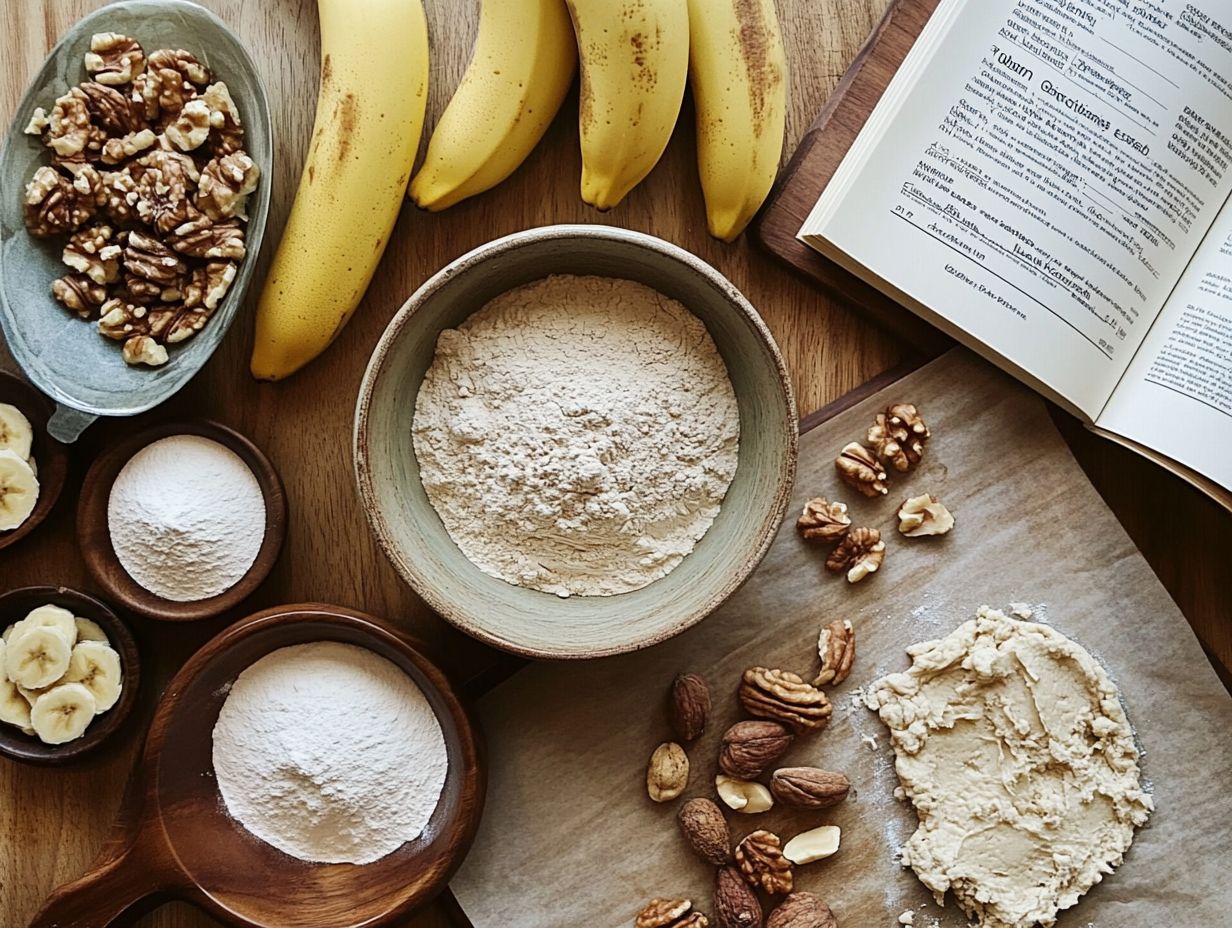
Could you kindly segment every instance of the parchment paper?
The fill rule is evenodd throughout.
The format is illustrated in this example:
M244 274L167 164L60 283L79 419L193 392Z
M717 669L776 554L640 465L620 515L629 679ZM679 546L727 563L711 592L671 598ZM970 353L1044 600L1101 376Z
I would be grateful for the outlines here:
M915 925L954 928L967 923L951 899L940 909L894 853L916 827L913 810L891 796L897 782L884 728L874 714L853 704L854 690L887 672L906 667L905 646L941 635L973 616L979 604L1031 603L1038 615L1092 651L1116 678L1144 751L1142 766L1158 808L1119 869L1058 920L1058 928L1216 927L1230 924L1232 908L1232 704L1187 623L1072 458L1037 396L959 348L803 436L794 505L766 561L724 608L692 630L649 651L595 662L532 665L481 701L491 764L489 794L479 838L451 888L476 928L629 926L640 905L655 895L684 896L711 913L712 871L686 848L673 820L679 802L656 805L646 798L643 769L653 747L671 737L663 709L667 687L677 671L701 671L711 683L717 706L705 735L689 748L692 770L687 796L712 794L719 736L739 716L733 690L743 669L756 664L797 670L810 678L817 664L815 638L822 623L850 617L857 635L857 657L850 679L834 691L835 718L821 735L800 737L781 765L812 764L846 772L855 787L848 801L830 811L730 815L734 839L763 826L785 837L824 822L842 826L842 847L834 858L797 869L797 886L827 899L843 928L893 928L904 910L916 910ZM892 479L890 497L869 502L838 484L831 461L845 442L861 438L874 413L893 400L917 402L934 435L919 471ZM800 542L793 521L805 499L821 493L848 501L855 523L879 527L889 546L883 571L855 586L823 569L824 550ZM892 515L905 495L934 492L955 512L957 528L943 539L902 539Z

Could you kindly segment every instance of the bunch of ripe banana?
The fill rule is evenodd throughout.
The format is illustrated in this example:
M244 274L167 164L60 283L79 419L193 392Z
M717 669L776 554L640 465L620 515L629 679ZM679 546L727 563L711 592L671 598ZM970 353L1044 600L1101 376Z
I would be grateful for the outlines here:
M675 127L688 80L695 98L698 164L711 234L727 242L738 236L765 199L776 175L782 148L786 102L786 69L774 0L481 0L479 31L470 64L434 132L408 193L419 206L435 212L498 185L526 159L560 109L580 64L579 122L582 157L581 198L602 211L616 206L657 164ZM321 86L311 148L291 214L259 302L252 371L258 379L282 379L315 358L337 335L363 296L393 227L422 132L428 68L428 43L422 0L318 0L322 53Z

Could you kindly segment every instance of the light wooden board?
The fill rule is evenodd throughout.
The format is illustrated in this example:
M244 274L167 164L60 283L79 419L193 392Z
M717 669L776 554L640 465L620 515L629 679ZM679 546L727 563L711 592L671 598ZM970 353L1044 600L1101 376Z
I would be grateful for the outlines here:
M537 665L514 676L480 702L493 762L487 810L476 845L452 886L475 928L619 926L653 896L686 897L710 913L713 870L687 850L673 820L678 803L655 805L645 796L644 763L655 745L670 738L663 711L665 693L676 672L698 671L710 681L717 709L705 735L689 749L692 771L686 796L712 795L718 743L724 728L741 717L733 693L742 671L753 664L815 673L817 629L836 618L853 621L857 657L849 680L833 690L834 720L820 735L799 737L781 765L814 764L848 774L854 795L833 810L806 814L778 808L762 816L729 815L734 839L765 826L786 838L818 823L839 824L845 837L837 857L796 871L797 887L823 895L845 927L890 926L908 907L917 910L916 925L959 928L968 924L952 904L942 910L892 855L916 827L911 809L891 797L897 782L884 729L873 714L853 704L853 693L865 683L906 666L906 645L942 636L974 615L980 604L1033 603L1041 617L1091 650L1116 678L1145 751L1143 769L1159 808L1119 871L1058 922L1058 928L1128 928L1149 924L1202 928L1224 923L1232 898L1223 860L1232 849L1232 806L1223 798L1232 775L1232 703L1183 618L1070 455L1037 397L960 348L803 435L794 511L812 494L847 500L855 524L880 528L888 545L883 570L855 587L823 569L825 551L800 541L790 519L752 580L707 622L643 654L577 665ZM892 480L890 496L871 501L855 496L837 481L832 459L846 441L862 436L876 411L895 400L919 402L934 435L919 470ZM893 514L906 494L933 492L953 510L958 526L943 539L905 540L893 530Z

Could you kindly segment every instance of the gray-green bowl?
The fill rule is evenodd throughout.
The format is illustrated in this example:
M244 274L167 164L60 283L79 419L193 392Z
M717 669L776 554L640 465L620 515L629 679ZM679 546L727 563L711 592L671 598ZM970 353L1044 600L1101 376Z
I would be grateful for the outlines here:
M104 6L77 22L54 47L20 103L0 154L0 327L14 358L34 385L58 404L47 428L58 441L71 442L98 416L131 416L154 407L183 387L211 356L238 312L255 267L265 227L272 181L272 138L269 107L263 83L249 54L221 20L199 5L183 0L126 0ZM101 336L95 325L84 322L58 304L50 293L51 282L69 271L60 261L64 238L37 239L25 230L22 204L25 185L38 166L51 161L39 138L22 133L36 105L50 110L53 100L86 78L82 59L95 32L115 31L135 37L147 51L166 47L187 49L208 66L216 79L226 82L244 120L245 148L261 170L261 181L248 203L247 254L225 299L200 334L172 351L169 363L157 369L128 367L121 358L118 344Z
M632 651L666 640L705 618L744 582L766 553L783 518L790 495L797 455L797 412L784 362L764 322L740 292L712 267L686 251L652 236L604 226L563 225L532 229L491 242L459 258L427 281L400 309L376 346L360 389L354 429L354 459L360 496L378 541L401 576L433 609L466 633L504 650L537 658L590 658ZM680 301L704 322L727 366L740 408L741 430L737 471L717 518L693 551L668 575L639 590L612 596L562 598L503 582L476 568L452 541L424 492L413 447L411 431L416 395L433 357L439 332L454 327L501 292L554 273L589 274L636 280Z

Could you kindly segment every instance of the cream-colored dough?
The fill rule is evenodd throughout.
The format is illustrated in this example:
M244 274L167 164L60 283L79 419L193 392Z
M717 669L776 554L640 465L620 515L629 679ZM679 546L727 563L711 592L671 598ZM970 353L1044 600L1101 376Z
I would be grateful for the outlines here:
M940 901L949 889L965 913L987 928L1025 928L1054 925L1058 911L1075 905L1083 894L1121 863L1138 827L1145 823L1154 804L1141 787L1138 754L1116 686L1087 651L1049 626L1014 619L986 606L948 636L908 647L911 668L879 679L867 689L866 703L890 729L898 777L918 816L919 826L902 850L902 859Z

